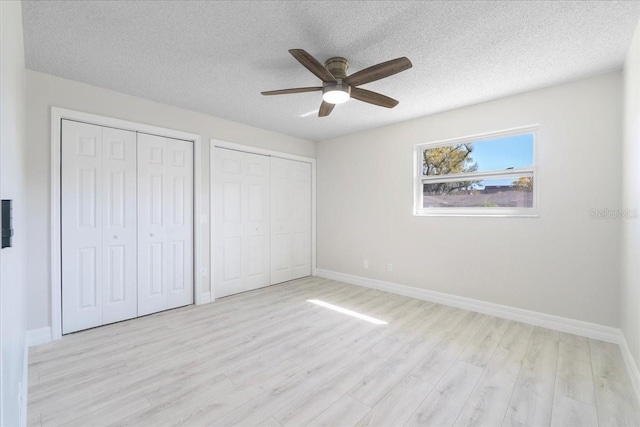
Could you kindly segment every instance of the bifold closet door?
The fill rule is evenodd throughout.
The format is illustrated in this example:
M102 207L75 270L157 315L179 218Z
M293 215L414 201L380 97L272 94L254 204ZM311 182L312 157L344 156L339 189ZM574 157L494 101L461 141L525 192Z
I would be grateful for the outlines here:
M138 315L140 316L193 303L193 144L189 142L139 133L138 138Z
M137 313L136 270L136 133L64 120L62 124L61 164L61 204L62 320L63 334L135 317Z
M265 156L240 152L221 148L214 148L214 186L213 190L215 239L214 244L214 281L215 297L221 297L270 285L269 242L269 157Z
M271 157L271 284L281 283L290 280L311 275L311 163Z

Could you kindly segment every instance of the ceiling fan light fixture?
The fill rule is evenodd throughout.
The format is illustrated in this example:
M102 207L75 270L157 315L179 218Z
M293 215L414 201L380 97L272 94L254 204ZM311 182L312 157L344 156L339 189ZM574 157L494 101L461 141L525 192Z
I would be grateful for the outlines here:
M290 49L289 53L303 66L322 81L322 86L308 87L274 90L262 92L262 95L279 95L318 91L323 91L323 101L318 110L318 117L325 117L331 114L336 104L342 104L353 98L359 101L387 108L393 108L398 104L397 100L375 92L360 88L358 86L388 77L413 67L408 58L402 57L381 63L362 69L352 75L347 75L349 64L344 57L331 57L323 65L311 55L302 49Z
M350 86L346 84L339 82L341 83L334 83L326 84L323 89L323 100L328 103L333 104L341 104L347 102L350 98Z

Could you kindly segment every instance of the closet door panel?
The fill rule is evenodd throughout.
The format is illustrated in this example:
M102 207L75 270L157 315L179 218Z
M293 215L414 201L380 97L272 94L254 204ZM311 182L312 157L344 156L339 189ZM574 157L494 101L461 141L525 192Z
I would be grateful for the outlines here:
M271 284L279 283L290 280L292 276L291 265L291 214L290 171L288 163L285 159L271 158L271 186L272 202L271 211L272 215L271 234L272 238L271 251Z
M242 270L242 242L241 195L241 190L242 182L232 182L242 176L230 176L226 176L218 189L218 193L221 197L216 202L216 206L221 207L220 211L216 217L220 232L220 238L216 244L216 252L221 255L221 264L217 267L217 271L221 273L220 278L226 285L233 286L232 281L241 280Z
M311 167L309 163L277 158L273 157L271 161L272 222L271 227L272 238L271 251L271 285L298 278L309 276L311 272Z
M243 245L242 198L243 176L243 153L216 148L212 173L215 173L213 193L214 201L214 226L216 232L214 246L214 288L216 297L226 296L243 291L243 279L242 274L243 266L242 257Z
M138 315L144 315L193 303L193 144L190 142L138 133Z
M291 206L292 216L291 224L292 244L292 279L304 277L311 275L311 164L309 163L294 161L289 161L291 168L291 180L292 202Z
M103 212L102 142L102 129L98 126L64 120L62 121L61 168L61 224L63 232L61 237L62 301L62 323L63 333L67 333L102 325L103 255L102 234Z
M215 148L213 171L215 175L213 192L215 237L214 246L214 282L215 296L220 297L259 288L269 285L269 157L218 148Z
M137 228L136 205L136 136L134 132L120 130L109 128L103 128L103 175L104 190L103 194L104 218L102 230L103 238L103 250L104 282L102 299L103 303L103 323L105 324L137 317Z
M138 315L140 316L164 310L168 307L167 296L168 279L167 250L165 243L168 208L166 201L168 191L166 183L165 173L167 157L166 145L163 138L139 133L137 144L138 183L138 290Z
M165 179L169 182L167 199L168 209L166 238L167 250L167 264L168 308L173 308L193 303L193 162L193 144L189 142L165 138L168 161Z
M243 208L244 214L243 219L245 240L243 257L245 261L243 274L245 278L245 287L250 290L270 285L270 262L269 253L270 249L269 236L270 231L269 196L270 174L269 157L245 153L244 158L245 167Z

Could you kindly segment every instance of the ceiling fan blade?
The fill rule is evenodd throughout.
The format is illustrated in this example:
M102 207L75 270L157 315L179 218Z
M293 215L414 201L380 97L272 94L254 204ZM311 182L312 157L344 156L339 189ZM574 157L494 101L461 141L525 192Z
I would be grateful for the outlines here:
M361 70L347 77L344 82L352 86L356 86L368 83L374 81L399 73L412 67L412 64L409 59L405 57L401 57L396 59L384 62Z
M336 82L334 76L319 62L312 56L308 53L302 49L290 49L289 53L305 67L325 83Z
M396 106L399 102L399 101L381 94L360 88L352 87L351 90L351 97L357 100L380 106L388 108L392 108Z
M289 94L309 92L317 91L321 91L323 87L306 87L302 88L295 88L278 90L266 91L260 93L263 95L276 95Z
M319 110L318 117L325 117L329 115L331 113L335 106L335 104L328 103L324 101L323 101L321 105Z

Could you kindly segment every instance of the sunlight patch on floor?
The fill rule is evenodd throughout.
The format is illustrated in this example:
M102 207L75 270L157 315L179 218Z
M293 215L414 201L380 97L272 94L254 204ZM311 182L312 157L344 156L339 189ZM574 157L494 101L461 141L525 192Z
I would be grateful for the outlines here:
M320 300L313 299L311 300L306 300L309 302L332 310L355 317L359 319L367 321L371 323L379 325L384 325L389 323L360 313L337 306Z

